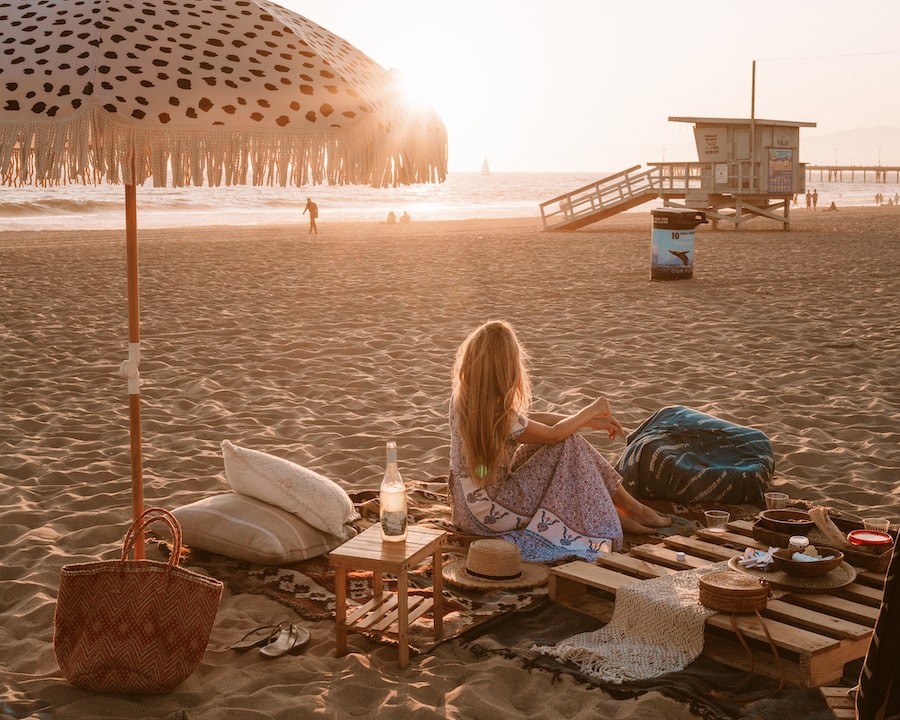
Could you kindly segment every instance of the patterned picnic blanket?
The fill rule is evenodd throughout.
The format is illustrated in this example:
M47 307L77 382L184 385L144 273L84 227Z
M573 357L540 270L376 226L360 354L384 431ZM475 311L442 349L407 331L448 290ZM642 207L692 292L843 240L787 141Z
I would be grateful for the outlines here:
M257 565L189 547L185 552L187 562L203 568L211 575L221 580L231 592L263 595L296 612L300 617L312 621L333 618L335 613L335 575L325 555L284 567ZM520 590L491 592L468 590L444 583L444 641L457 637L488 621L514 611L533 608L547 601L547 587ZM451 523L446 476L426 481L407 481L410 523L443 529L449 533L445 552L455 557L464 556L471 537L457 532ZM660 534L692 534L702 521L704 507L677 504L666 501L649 501L657 510L675 515L675 523ZM349 493L362 518L355 524L360 531L378 522L378 490L374 489ZM362 604L372 597L372 573L368 571L348 572L348 601ZM426 614L410 627L411 648L424 653L435 645L432 633L432 618ZM410 594L431 592L433 568L426 563L409 573ZM626 536L626 546L657 541L660 537ZM741 517L749 511L746 507L716 505L732 512L732 518ZM394 643L389 637L373 636L379 642ZM393 579L385 577L385 586L390 589ZM168 547L164 540L156 540L161 547Z

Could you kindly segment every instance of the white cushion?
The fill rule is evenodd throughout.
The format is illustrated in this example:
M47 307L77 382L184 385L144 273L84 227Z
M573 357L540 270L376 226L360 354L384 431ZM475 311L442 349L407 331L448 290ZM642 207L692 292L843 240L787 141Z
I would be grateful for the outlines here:
M316 472L284 459L262 452L241 447L224 440L222 446L227 481L235 492L250 496L294 514L311 525L334 535L339 535L344 525L359 517L348 494L337 484Z
M229 557L264 565L287 565L323 554L342 544L356 533L350 525L338 536L323 532L290 513L256 499L234 493L227 493L206 498L172 511L182 527L184 545L217 553Z

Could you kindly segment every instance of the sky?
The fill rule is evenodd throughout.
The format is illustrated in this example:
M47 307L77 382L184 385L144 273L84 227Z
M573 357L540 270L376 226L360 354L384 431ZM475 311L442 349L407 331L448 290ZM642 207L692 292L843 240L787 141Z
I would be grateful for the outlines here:
M449 171L477 171L486 157L493 171L613 171L648 162L697 160L691 124L669 122L670 116L750 118L754 99L756 118L816 122L817 128L801 129L800 160L812 164L900 164L900 3L895 0L756 0L744 4L731 0L676 2L669 0L403 0L275 0L347 40L385 68L399 70L408 86L440 115L449 133ZM752 80L756 60L755 93Z

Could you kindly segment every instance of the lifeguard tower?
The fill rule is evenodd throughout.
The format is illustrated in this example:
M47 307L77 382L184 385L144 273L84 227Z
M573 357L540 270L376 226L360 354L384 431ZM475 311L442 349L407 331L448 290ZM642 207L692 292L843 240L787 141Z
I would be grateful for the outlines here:
M791 203L795 194L805 192L805 164L799 162L800 127L815 127L816 123L757 119L669 117L670 122L693 122L698 161L651 163L645 168L639 165L540 204L545 230L574 230L604 219L657 198L666 206L704 210L715 228L720 221L732 222L737 230L753 217L763 217L781 222L784 229L789 229Z

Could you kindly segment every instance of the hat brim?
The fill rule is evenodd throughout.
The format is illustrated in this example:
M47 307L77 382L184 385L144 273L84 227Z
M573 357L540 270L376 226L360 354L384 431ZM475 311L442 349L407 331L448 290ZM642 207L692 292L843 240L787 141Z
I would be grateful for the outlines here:
M545 585L549 577L549 568L545 565L522 561L521 566L521 573L518 577L507 580L488 579L469 574L466 569L466 557L444 565L442 572L443 577L447 582L464 588L483 589L516 589L527 588Z

